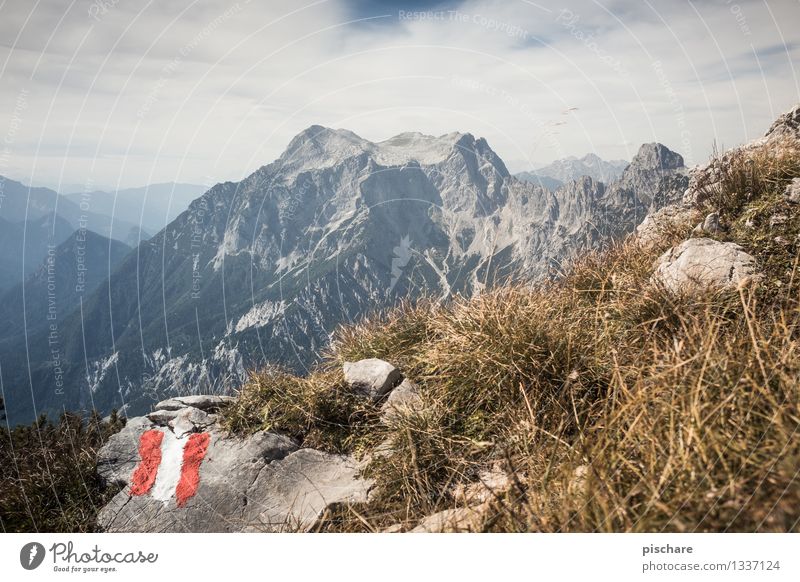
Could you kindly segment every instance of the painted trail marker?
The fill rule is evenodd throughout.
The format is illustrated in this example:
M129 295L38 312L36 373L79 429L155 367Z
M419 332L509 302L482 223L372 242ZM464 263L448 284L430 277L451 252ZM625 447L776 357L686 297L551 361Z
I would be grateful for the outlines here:
M132 476L130 494L136 496L150 494L155 498L167 503L174 495L178 507L184 506L187 501L196 494L200 481L199 470L208 448L211 436L207 433L193 433L186 439L179 439L170 430L153 430L142 433L139 442L139 454L141 459Z

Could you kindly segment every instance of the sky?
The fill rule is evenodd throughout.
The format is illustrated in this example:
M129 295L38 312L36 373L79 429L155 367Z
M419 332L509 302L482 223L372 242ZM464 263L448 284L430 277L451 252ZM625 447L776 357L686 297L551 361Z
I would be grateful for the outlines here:
M462 1L256 0L0 0L0 175L69 192L174 181L204 184L239 180L278 157L294 135L313 124L349 129L375 142L409 130L436 135L459 131L484 137L512 171L529 170L564 157L594 153L606 159L630 159L643 142L659 141L682 154L689 165L705 162L714 146L730 147L762 135L777 115L800 101L797 58L800 53L800 3L796 0L707 0L658 2L654 0L468 0Z

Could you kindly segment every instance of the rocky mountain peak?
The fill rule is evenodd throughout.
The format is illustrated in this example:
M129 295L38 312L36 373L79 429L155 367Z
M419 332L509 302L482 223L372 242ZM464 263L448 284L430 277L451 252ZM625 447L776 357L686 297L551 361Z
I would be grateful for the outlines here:
M371 144L370 152L379 164L389 166L404 165L412 161L417 162L421 165L433 165L443 162L452 154L453 150L474 151L476 144L475 138L469 133L452 132L438 137L415 132L411 133L403 133L381 142Z
M645 170L676 170L684 167L684 161L681 155L672 151L662 144L656 142L643 144L638 151L631 162L631 166Z
M404 132L381 142L371 142L348 130L328 128L314 124L293 138L278 161L284 172L290 174L332 167L350 158L365 154L377 164L386 167L403 166L413 163L423 166L432 166L443 163L455 153L470 157L478 156L490 162L502 176L507 176L508 172L502 161L483 138L476 139L471 133L452 132L437 137L416 132Z
M300 171L330 167L342 162L346 159L360 154L369 149L370 143L348 130L332 129L317 125L312 125L293 138L279 159L282 166L288 170Z

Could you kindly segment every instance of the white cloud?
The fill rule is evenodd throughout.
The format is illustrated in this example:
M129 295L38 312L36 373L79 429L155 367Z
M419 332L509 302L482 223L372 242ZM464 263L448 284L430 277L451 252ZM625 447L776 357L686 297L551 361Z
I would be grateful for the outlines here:
M365 14L340 1L218 2L81 0L68 7L55 0L37 4L8 0L0 11L0 33L7 44L0 48L0 137L15 120L19 124L0 172L31 181L133 185L170 180L198 182L236 180L278 156L293 135L311 124L346 127L370 139L384 139L398 132L414 130L437 134L460 130L484 136L513 169L532 167L559 157L594 151L606 158L630 158L641 142L659 140L698 163L707 157L714 140L729 146L761 134L777 114L795 103L800 93L793 64L800 38L796 25L800 9L794 2L771 5L758 1L673 3L639 2L544 2L468 0L435 19L398 20L402 3L374 10L392 18L352 23ZM27 91L25 111L11 119L21 91Z

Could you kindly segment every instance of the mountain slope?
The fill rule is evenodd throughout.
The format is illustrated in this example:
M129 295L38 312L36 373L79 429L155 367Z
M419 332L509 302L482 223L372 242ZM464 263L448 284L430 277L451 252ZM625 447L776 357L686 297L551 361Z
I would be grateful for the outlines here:
M340 329L329 357L307 378L266 369L246 382L236 402L223 411L229 430L246 435L266 429L296 437L305 451L316 448L339 455L356 454L366 462L359 476L371 480L369 497L329 511L313 525L313 531L402 532L797 532L800 527L800 283L797 270L800 253L800 104L779 119L764 138L714 157L707 166L692 169L690 184L681 197L652 189L677 179L680 159L654 143L641 149L614 196L633 185L644 200L672 200L648 217L647 227L604 252L583 254L559 280L536 285L510 285L443 304L425 301ZM364 383L386 396L376 399L364 396ZM662 168L660 177L643 169Z
M163 230L126 257L104 285L84 302L83 314L74 313L59 323L60 367L66 383L82 388L58 398L47 388L53 373L46 336L31 338L33 390L39 410L88 407L87 393L102 410L127 404L135 412L163 394L216 391L238 385L251 368L274 362L301 372L316 361L336 326L388 308L404 297L470 295L511 278L535 280L550 276L581 249L595 248L633 229L650 208L684 190L686 179L680 165L661 163L674 154L662 147L646 146L619 182L608 187L587 177L553 193L513 178L485 140L457 132L436 138L410 132L376 144L347 131L313 126L295 137L280 158L240 182L215 185ZM32 403L24 398L8 402L16 415L30 414ZM22 362L19 351L0 354L4 361Z
M48 327L51 322L57 321L59 312L65 314L72 311L102 283L131 249L121 242L112 240L92 232L78 230L56 247L50 247L41 264L28 276L23 284L17 284L0 297L0 342L17 342L27 334L33 334Z
M54 219L49 215L43 215L26 222L13 222L0 218L0 287L0 292L9 288L20 282L37 268L47 254L50 247L58 245L66 239L73 230L69 222L58 216Z

